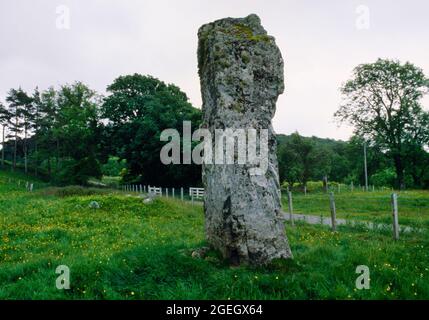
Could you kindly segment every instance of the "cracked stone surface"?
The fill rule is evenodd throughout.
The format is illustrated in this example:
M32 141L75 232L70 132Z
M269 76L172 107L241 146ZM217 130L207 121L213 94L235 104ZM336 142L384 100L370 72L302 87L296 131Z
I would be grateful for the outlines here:
M202 26L198 33L198 63L203 103L203 128L209 128L214 143L215 129L244 129L251 128L268 130L268 168L264 174L256 175L249 174L253 164L203 164L203 181L205 188L204 208L206 223L206 236L210 245L221 252L231 263L236 265L244 263L260 265L265 264L276 258L291 258L292 254L286 237L281 206L280 190L276 152L276 140L271 121L275 113L277 98L284 90L284 67L281 53L273 37L269 36L261 24L259 17L254 14L244 18L226 18Z

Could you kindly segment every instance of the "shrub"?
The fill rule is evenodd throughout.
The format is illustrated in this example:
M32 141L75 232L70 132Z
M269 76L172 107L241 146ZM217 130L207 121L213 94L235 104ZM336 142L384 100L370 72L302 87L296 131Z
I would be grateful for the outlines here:
M103 175L108 176L116 177L121 175L122 170L126 168L126 161L125 159L121 160L120 159L119 157L114 157L110 156L106 164L103 164L101 170Z
M374 185L380 187L390 187L394 186L396 177L396 174L393 168L388 168L373 174L370 178L370 183Z
M66 187L53 187L43 190L43 194L46 195L51 195L60 197L81 196L99 195L111 193L113 192L112 190L95 188L87 188L80 186L68 186Z
M92 157L87 157L78 161L71 159L65 159L61 161L61 166L58 172L52 177L54 184L63 186L68 185L87 185L90 178L102 178L101 169L98 160Z

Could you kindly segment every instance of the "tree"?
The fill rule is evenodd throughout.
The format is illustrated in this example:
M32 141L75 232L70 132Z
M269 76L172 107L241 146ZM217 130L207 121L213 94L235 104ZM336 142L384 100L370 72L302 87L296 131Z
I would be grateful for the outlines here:
M313 139L300 136L298 132L295 132L279 146L279 166L281 178L287 181L291 187L295 181L299 181L304 188L306 186L308 181L312 178L318 179L329 174L330 170L330 153L328 149L321 145L317 145Z
M2 127L2 159L1 157L2 168L4 168L5 160L5 148L6 144L5 141L5 137L6 129L11 119L11 115L7 108L2 104L0 102L0 124Z
M9 111L11 115L11 120L9 123L9 129L11 133L8 137L14 139L14 144L13 163L12 170L15 170L17 165L18 139L23 130L22 116L24 112L25 107L29 102L30 99L24 91L20 87L18 90L14 89L10 90L6 99L9 104Z
M41 96L40 92L37 87L34 91L32 98L34 114L33 113L33 118L34 140L34 171L36 177L38 174L39 159L38 148L38 144L40 128L41 106Z
M6 99L9 104L9 112L15 120L13 121L9 121L10 125L10 130L14 135L14 152L13 169L16 169L17 155L18 138L21 133L25 134L22 140L23 153L24 157L24 167L25 173L28 173L28 137L29 133L33 126L33 114L34 110L33 105L33 101L32 97L28 96L26 92L20 88L17 90L11 89Z
M300 172L302 171L302 166L299 160L298 156L295 151L290 148L290 143L286 142L287 143L279 144L278 152L279 172L279 177L281 182L286 181L291 189L295 182L299 181Z
M402 64L398 61L378 59L375 63L358 65L354 70L353 78L345 83L341 90L344 98L344 102L334 116L340 123L347 122L354 126L355 134L379 146L386 151L394 163L397 179L397 184L400 188L404 188L405 153L407 144L411 142L411 138L415 133L421 141L426 140L427 130L421 130L422 117L426 117L427 112L423 110L420 104L421 99L429 90L429 81L425 76L422 70L410 63Z
M194 128L198 128L201 122L201 113L190 104L186 95L175 85L165 83L153 77L136 74L118 77L106 90L111 94L104 99L103 109L103 117L109 121L106 130L112 138L107 142L113 147L109 154L118 156L122 159L126 159L127 169L125 180L150 184L172 186L198 184L201 180L201 167L194 165L176 165L164 166L160 160L160 151L164 143L160 141L160 135L163 130L168 128L182 130L183 121L190 120Z
M24 136L23 142L24 164L24 170L27 175L28 171L28 135L33 126L33 120L34 114L33 101L31 97L24 92L21 92L22 106L20 110L20 115L22 119L22 124Z
M122 160L118 157L109 157L107 161L102 167L102 171L103 175L109 176L113 176L117 177L120 176L123 171L126 167L126 160Z
M57 93L54 88L51 87L41 93L39 98L34 99L34 102L38 111L38 116L35 121L35 126L38 127L36 140L38 141L38 157L44 158L46 164L48 176L52 177L52 164L51 160L54 156L54 153L58 145L55 141L54 132L54 128L58 128L58 121L57 121L59 109L57 102Z
M97 158L100 98L95 92L82 83L78 82L71 85L62 86L58 92L56 97L57 111L53 128L56 145L57 159L57 164L60 164L60 159L65 161L61 166L57 165L57 182L61 184L86 184L90 177L101 178L101 169Z

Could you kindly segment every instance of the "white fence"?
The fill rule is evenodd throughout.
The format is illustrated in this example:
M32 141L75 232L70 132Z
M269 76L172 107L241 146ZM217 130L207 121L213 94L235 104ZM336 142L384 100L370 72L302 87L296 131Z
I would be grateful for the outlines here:
M183 202L185 199L185 190L183 187L179 188L166 188L149 186L141 185L122 185L122 190L126 192L133 192L142 194L147 193L152 195L159 196L171 197L176 198L176 194ZM203 188L190 187L188 193L188 197L193 203L195 199L196 200L203 199L205 193ZM180 193L175 191L180 190Z
M191 188L193 187L189 188L189 194L191 198L192 204L194 203L194 198L199 199L203 198L204 196L204 188Z
M148 192L150 195L161 196L162 196L162 188L158 187L157 189L157 187L153 187L149 186L148 188ZM140 189L141 191L141 188Z

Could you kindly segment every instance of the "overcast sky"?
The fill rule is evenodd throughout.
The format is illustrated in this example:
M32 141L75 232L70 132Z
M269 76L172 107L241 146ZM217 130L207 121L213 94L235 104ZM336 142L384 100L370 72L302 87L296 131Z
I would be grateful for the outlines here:
M369 0L365 1L343 0L297 0L293 1L277 0L250 1L226 0L182 0L178 1L154 0L74 0L70 1L40 0L0 0L0 101L4 102L7 90L20 86L31 92L37 85L41 89L80 80L101 93L105 93L105 87L120 75L135 73L150 74L166 82L178 85L189 97L194 106L201 107L201 101L196 57L198 28L203 24L224 17L242 17L254 12L259 15L266 30L275 37L284 57L286 84L285 93L279 98L274 124L276 132L288 134L297 130L303 135L347 139L353 131L345 126L338 128L332 117L341 100L339 86L350 77L353 68L361 63L373 62L379 57L413 62L429 75L429 0ZM64 29L63 9L62 4L70 10L70 29ZM429 108L429 99L425 99L425 107Z

